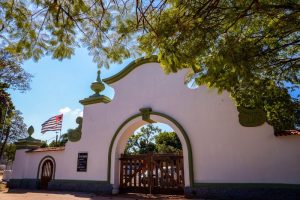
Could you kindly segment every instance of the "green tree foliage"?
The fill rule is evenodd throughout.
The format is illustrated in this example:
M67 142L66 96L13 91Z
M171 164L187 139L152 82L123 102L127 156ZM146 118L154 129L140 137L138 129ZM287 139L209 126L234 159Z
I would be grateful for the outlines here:
M99 65L103 64L108 65L107 59L114 61L121 61L122 58L131 56L126 48L129 41L125 41L125 37L115 31L117 27L116 22L121 20L120 11L128 9L132 7L132 3L120 1L108 1L102 0L98 1L84 0L65 1L61 0L55 0L51 1L45 0L6 0L0 2L0 36L1 42L7 51L26 59L33 57L36 61L42 56L46 54L50 54L57 59L70 58L74 53L74 48L81 44L89 49L95 60Z
M66 1L58 0L7 0L0 2L0 42L7 51L24 58L32 57L37 60L43 55L50 54L56 59L70 58L74 53L74 48L81 45L87 48L99 66L108 66L109 62L120 62L125 58L138 55L147 55L156 54L166 73L176 72L184 68L190 68L197 77L196 82L200 85L217 88L219 92L227 90L238 105L250 108L262 108L266 113L268 122L278 130L295 128L297 121L295 114L299 108L299 99L293 99L289 94L286 88L286 84L291 85L293 91L299 87L300 79L299 67L300 59L299 52L300 20L299 16L300 6L298 0L205 0L193 1L189 0L127 1L116 0L112 1L101 0L97 1L83 0Z
M167 73L175 72L183 68L193 68L193 73L197 75L196 82L200 85L204 84L210 87L217 88L219 92L227 90L236 101L237 105L249 108L262 108L266 113L268 122L273 125L276 131L295 128L297 120L295 113L299 110L299 99L292 99L287 90L285 84L289 82L295 90L299 87L300 79L300 59L299 55L300 43L300 20L299 16L300 6L296 1L220 1L216 0L208 1L180 1L174 0L159 14L148 13L149 24L146 24L147 33L139 37L140 47L149 55L158 51L159 59Z
M23 92L30 89L30 83L32 76L32 75L28 73L23 69L22 69L20 65L21 65L20 61L13 55L4 50L0 50L0 82L5 84L7 85L4 87L8 87L11 89L18 90L22 92Z
M161 133L161 129L157 127L156 127L152 124L148 124L147 126L143 126L138 133L132 135L128 140L127 144L125 148L125 154L144 154L150 152L155 152L156 149L155 144L155 135Z
M23 122L23 118L20 111L16 110L9 94L7 91L9 89L18 90L22 92L31 89L29 84L32 76L28 73L23 70L20 65L20 61L12 54L0 48L0 159L4 152L9 151L8 159L13 159L13 157L11 156L13 145L12 143L21 138L25 136L26 132L27 132L25 123Z
M64 134L62 134L60 138L60 140L61 146L65 146L65 145L68 141L68 134L66 133Z
M7 162L12 161L14 160L16 151L16 145L12 143L9 143L11 144L7 144L5 147L4 152L4 157Z
M161 132L155 137L156 151L159 153L178 153L182 152L182 146L180 141L176 133L174 132Z
M4 122L1 127L2 129L0 135L0 157L2 156L6 145L14 142L21 138L24 138L27 134L27 129L26 125L23 121L23 117L21 116L21 112L17 110L13 110L11 114L11 116L7 115Z
M179 139L175 132L162 132L160 128L156 127L152 124L148 124L148 125L142 127L138 133L132 135L128 140L127 144L125 148L125 154L145 154L150 152L161 153L179 153L182 151L182 147Z
M45 148L49 146L48 145L46 141L42 141L42 143L41 148Z
M45 147L58 147L65 146L66 142L67 144L68 138L68 133L63 134L61 135L59 140L57 141L55 140L51 141L49 145L45 145Z

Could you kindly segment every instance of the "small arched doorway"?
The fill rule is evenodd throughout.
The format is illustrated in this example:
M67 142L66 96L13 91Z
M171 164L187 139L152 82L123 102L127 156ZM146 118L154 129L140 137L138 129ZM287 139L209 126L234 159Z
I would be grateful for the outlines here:
M40 180L40 189L46 190L48 188L48 184L53 178L54 180L55 168L55 162L53 158L49 156L43 158L40 163L39 166L38 177Z
M126 120L120 125L115 134L110 145L109 153L108 158L109 160L108 165L108 179L113 186L113 193L118 193L121 183L120 184L121 170L121 156L124 152L127 142L129 138L136 129L144 125L149 123L149 120L153 122L158 122L166 124L170 126L177 134L181 142L183 151L182 155L182 172L177 173L181 173L183 181L182 180L183 188L188 187L193 185L193 170L192 151L189 139L185 131L181 125L174 119L168 115L150 110L146 118L142 112L133 116ZM157 159L152 157L153 158L145 158L145 160L149 161L149 159ZM174 174L170 176L175 176L175 172ZM142 162L141 160L137 162Z

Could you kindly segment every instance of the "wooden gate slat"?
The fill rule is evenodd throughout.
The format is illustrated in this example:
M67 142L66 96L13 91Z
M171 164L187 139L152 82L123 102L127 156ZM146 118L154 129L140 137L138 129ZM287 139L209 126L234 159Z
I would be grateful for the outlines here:
M159 180L158 182L159 178L159 172L158 168L159 160L156 160L155 165L155 187L159 187Z
M174 160L171 160L170 162L170 166L171 170L170 168L171 172L171 183L170 183L172 188L174 188Z
M174 194L175 192L178 194L183 192L184 183L183 156L174 154L142 154L140 155L121 155L120 162L120 190L128 192L157 193L169 193Z

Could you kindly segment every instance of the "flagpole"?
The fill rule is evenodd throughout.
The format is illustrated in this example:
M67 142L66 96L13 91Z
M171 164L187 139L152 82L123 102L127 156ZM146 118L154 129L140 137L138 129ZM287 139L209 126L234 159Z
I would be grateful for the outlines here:
M61 120L60 135L60 138L59 139L61 143L61 136L62 124L63 117L62 117ZM63 113L62 115L63 116Z
M57 130L56 133L56 147L58 144L58 139Z
M60 128L59 140L61 143L61 130Z

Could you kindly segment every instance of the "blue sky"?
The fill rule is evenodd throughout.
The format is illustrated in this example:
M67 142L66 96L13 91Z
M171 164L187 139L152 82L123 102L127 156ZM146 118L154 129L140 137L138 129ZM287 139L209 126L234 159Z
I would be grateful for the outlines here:
M40 139L49 141L55 139L55 132L46 132L45 134L41 134L41 124L52 116L62 113L64 113L64 118L63 122L62 133L66 132L70 128L74 128L77 126L75 122L76 117L82 114L83 107L78 101L89 96L93 93L90 88L90 84L96 79L97 71L97 65L93 63L92 58L85 49L77 49L74 56L70 59L66 59L62 61L55 60L50 57L44 57L37 62L30 60L23 63L22 66L25 70L34 76L31 83L31 90L24 93L21 93L17 91L10 91L15 107L23 113L24 120L28 127L32 125L35 130L33 137ZM109 70L102 68L101 73L102 78L108 77L116 73L126 66L131 60L126 60L121 64L112 64ZM107 88L104 93L109 96L113 96L113 92ZM160 124L160 128L164 130L171 130L170 127Z

